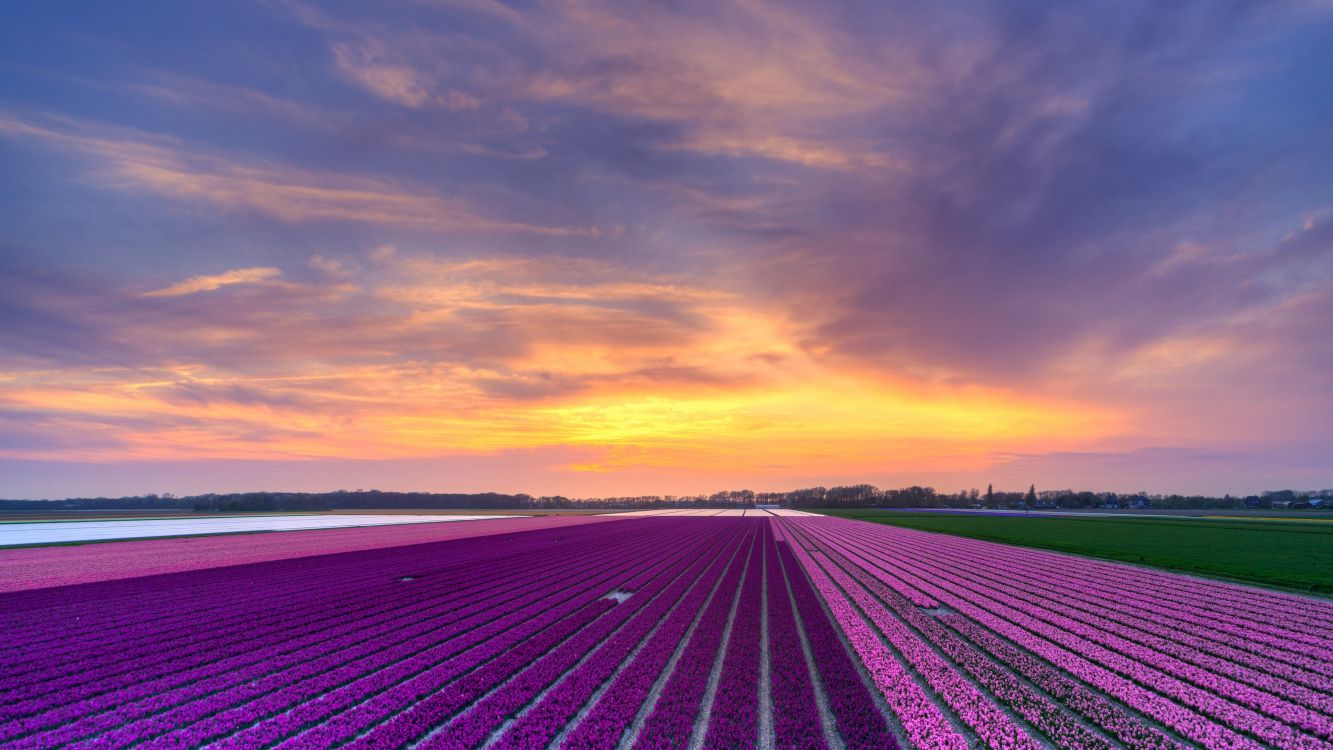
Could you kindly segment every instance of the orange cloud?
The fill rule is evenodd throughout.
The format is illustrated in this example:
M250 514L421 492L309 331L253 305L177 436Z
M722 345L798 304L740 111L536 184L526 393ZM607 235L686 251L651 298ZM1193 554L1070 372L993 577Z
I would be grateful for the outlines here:
M929 384L857 371L813 356L798 343L802 329L776 312L728 292L665 276L651 276L598 261L568 263L520 258L451 261L385 252L380 276L364 277L360 287L293 285L279 289L244 283L277 276L277 269L246 269L190 279L138 297L137 305L164 305L113 322L118 335L156 344L173 354L174 365L16 373L0 382L0 411L71 433L100 436L60 455L91 460L157 459L410 458L572 448L581 458L564 466L569 471L616 472L649 469L707 472L750 471L775 475L844 474L888 466L976 464L995 451L1037 450L1058 434L1061 446L1093 444L1121 428L1115 414L1094 405L982 388ZM40 446L5 451L8 457L41 458L51 449Z
M277 277L282 273L279 269L270 267L254 267L228 271L221 274L196 276L163 288L141 293L140 297L172 297L219 289L224 286L236 284L254 283Z

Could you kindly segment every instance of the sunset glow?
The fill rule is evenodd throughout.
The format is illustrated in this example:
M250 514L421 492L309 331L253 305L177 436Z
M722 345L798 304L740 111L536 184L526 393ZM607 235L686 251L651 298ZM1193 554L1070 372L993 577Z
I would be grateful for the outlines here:
M1292 1L1243 10L1137 3L1033 9L1021 24L998 3L970 10L925 4L839 12L816 4L414 3L374 13L355 3L166 4L153 12L45 3L0 11L0 493L1 497L363 487L581 495L696 492L846 483L1023 486L1246 493L1280 486L1333 487L1333 146L1328 89L1333 27L1326 4Z

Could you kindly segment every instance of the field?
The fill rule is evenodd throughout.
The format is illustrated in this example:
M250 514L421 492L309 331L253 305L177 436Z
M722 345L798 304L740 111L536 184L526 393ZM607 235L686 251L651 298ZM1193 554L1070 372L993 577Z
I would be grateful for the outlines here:
M0 550L0 570L35 552L67 553L102 547L106 557L170 559L170 543L209 542L221 549L247 539L309 540L305 556L251 561L254 545L207 568L107 580L113 567L87 573L81 583L0 593L0 746L18 747L689 748L1184 748L1333 748L1333 602L1007 545L836 518L750 511L712 515L676 513L525 519L104 544L45 550ZM337 551L331 538L388 534L386 546ZM425 527L451 527L452 538L410 543L400 534Z
M462 522L511 517L506 515L398 514L293 514L289 515L243 515L220 517L114 519L99 519L68 521L30 521L0 522L0 547L78 543L100 541L243 533L266 531L287 531L428 523Z
M1333 524L1328 513L1319 518L1295 517L1288 519L1258 516L1205 517L1131 516L1072 517L1031 517L861 509L820 511L825 514L918 529L1160 567L1192 573L1295 590L1333 594Z

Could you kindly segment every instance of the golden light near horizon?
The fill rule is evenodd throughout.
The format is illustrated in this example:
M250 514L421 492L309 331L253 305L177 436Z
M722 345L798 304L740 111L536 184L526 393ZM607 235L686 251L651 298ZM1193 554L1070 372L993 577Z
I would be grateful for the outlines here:
M23 8L0 57L0 214L0 475L22 494L308 486L336 481L411 488L555 492L694 492L740 485L778 489L793 483L927 484L953 490L995 482L1235 493L1291 484L1327 486L1333 412L1327 321L1333 317L1333 201L1316 72L1327 67L1326 10L1304 1L1242 10L1044 7L1049 24L1000 24L1004 9L927 8L903 15L891 3L837 12L807 4L414 3L393 12L297 1L227 10L192 3L159 20L198 49L159 43L135 15ZM1162 28L1150 39L1125 40L1135 28Z
M84 460L145 459L399 459L564 447L581 449L593 457L554 468L601 473L640 469L673 469L705 474L735 471L851 473L886 466L977 465L995 451L1037 450L1055 433L1066 444L1093 444L1121 428L1117 415L1105 408L987 388L922 384L820 360L796 343L797 330L780 316L722 292L643 278L629 284L597 265L578 272L578 285L534 281L532 263L459 263L440 268L402 257L384 286L359 292L409 307L365 334L367 346L445 326L480 312L487 316L476 334L484 339L521 320L530 335L525 345L504 352L489 368L470 363L319 364L313 361L347 354L310 349L281 361L285 374L235 377L192 363L157 372L147 381L139 371L95 368L80 372L34 373L7 382L4 397L9 408L43 413L104 438L105 448L84 450ZM660 327L643 337L641 305L684 304L682 328ZM253 335L234 326L214 325L208 335L226 341ZM217 282L192 280L185 295L215 292ZM246 284L267 284L274 295L288 291L266 273ZM336 330L310 338L339 346ZM41 458L41 450L10 454Z

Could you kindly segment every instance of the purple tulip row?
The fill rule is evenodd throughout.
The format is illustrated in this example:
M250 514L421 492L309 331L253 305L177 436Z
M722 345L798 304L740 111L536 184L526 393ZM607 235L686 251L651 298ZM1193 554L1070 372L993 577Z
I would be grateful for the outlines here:
M158 637L201 640L231 633L232 624L244 625L247 603L255 591L228 587L227 582L238 570L217 569L193 572L185 576L169 575L91 584L79 598L46 605L34 600L40 592L26 592L24 598L24 618L5 633L6 641L0 642L0 650L17 642L28 648L37 647L50 654L79 651L91 644L114 640L132 649L131 639L140 633L132 628L143 621L145 605L160 602L165 591L197 598L196 609L188 613L165 613L155 623ZM310 583L290 574L309 560L289 560L250 566L245 569L255 587L275 597L296 595L307 589ZM353 601L381 582L367 570L346 570L338 582L329 582L328 597ZM450 563L459 564L493 553L493 540L459 540L458 548L450 554ZM383 550L378 557L386 564L412 558L430 557L418 550ZM200 634L197 618L206 618L224 630L216 634ZM70 620L96 600L97 618ZM62 623L61 635L53 635L48 625L52 622ZM27 663L40 667L46 666L35 658Z
M761 532L749 560L725 653L718 685L705 737L705 748L753 747L757 746L761 632L763 611L762 602L765 587L763 562L765 550L764 536Z
M281 657L294 663L308 659L320 650L329 650L336 637L348 633L370 639L373 626L386 622L412 622L450 613L459 607L464 591L474 599L489 600L491 586L508 584L507 580L484 579L444 601L434 601L431 606L421 607L419 602L424 594L456 582L455 578L441 578L422 588L400 587L400 591L413 590L405 602L401 598L387 596L365 602L359 607L343 610L339 616L322 618L317 636L325 643L287 640L278 646L236 654L235 646L224 642L193 650L187 658L160 662L155 668L141 667L138 671L105 675L95 662L79 674L83 681L71 684L63 680L50 680L48 695L64 701L63 711L86 714L115 707L117 715L123 715L134 694L164 694L178 686L186 686L197 692L206 685L204 678L216 676L231 683L239 681L238 672L248 667L276 667L286 662L274 662ZM48 696L10 703L3 710L9 719L45 709L49 712L56 703ZM377 602L389 608L372 616ZM90 693L97 697L71 702ZM476 571L466 570L464 574L475 578ZM91 691L77 688L91 686ZM508 578L522 580L511 574ZM294 626L291 632L301 632Z
M684 602L697 600L712 587L720 571L733 552L733 539L724 539L700 559L613 636L506 730L493 746L497 750L520 750L533 747L546 747L622 664L638 660L640 644L667 618L682 612ZM632 718L639 704L622 705L625 714ZM607 700L619 702L620 695L613 695Z
M402 682L380 686L368 685L368 699L306 733L290 737L278 747L290 748L332 745L353 740L364 746L394 747L432 731L442 720L456 713L497 685L503 683L616 607L613 601L600 597L587 603L579 622L561 622L558 627L550 627L551 619L544 614L539 628L528 628L522 633L485 642L446 668L430 668ZM681 558L660 548L649 547L638 552L646 551L654 557L639 556L639 564L626 567L614 566L610 568L611 575L600 584L600 594L617 585L622 586L657 572ZM681 554L693 549L693 545L679 545Z
M632 661L628 663L609 685L603 698L596 703L561 743L561 748L588 750L619 745L673 654L678 650L710 597L729 597L732 592L725 587L726 581L735 579L723 571L740 569L744 558L741 537L733 540L704 576L703 585L695 586Z
M302 635L315 638L323 649L286 648L290 643L247 651L253 667L250 671L229 669L226 659L218 662L225 669L186 683L181 689L161 693L161 686L149 681L143 697L123 692L116 696L119 700L100 705L65 705L71 709L62 716L46 715L40 727L51 730L23 738L23 745L46 746L96 733L101 746L113 746L119 742L136 742L164 730L176 729L180 723L196 717L204 717L245 700L245 695L259 696L279 683L297 683L307 687L320 676L319 669L332 669L348 658L369 669L372 656L383 662L403 649L426 647L430 642L423 634L434 628L436 641L447 631L439 629L449 622L459 622L456 632L463 635L504 612L510 594L521 593L512 586L518 572L511 570L492 575L491 583L502 580L505 585L492 589L486 597L477 597L477 588L486 586L479 570L468 571L481 582L467 588L471 609L448 597L443 600L427 598L429 605L443 614L454 614L453 619L439 620L421 614L393 620L362 618L358 627L330 633L321 629L328 621ZM573 544L569 548L584 551L579 575L587 578L589 572L605 568L609 557L595 545L585 549ZM691 535L679 526L669 531L656 522L661 532L656 535L662 552L678 546ZM379 576L386 596L410 589L428 591L427 587L405 586L381 572ZM534 581L525 591L549 599L560 576L550 581ZM280 602L253 607L250 617L259 621L284 604ZM4 731L20 735L35 728L7 721ZM621 549L619 554L629 560L642 557L643 549ZM273 649L297 656L292 663L275 661ZM603 594L611 584L604 579L590 595L592 599ZM119 725L137 716L145 717L144 721L115 730ZM86 662L97 664L99 653L84 654ZM233 587L248 588L249 581L239 578ZM61 691L50 694L53 704L62 701ZM357 644L364 644L365 653L352 649ZM426 583L433 579L429 576L419 583ZM610 535L607 544L618 538ZM264 592L255 592L258 601ZM318 595L318 585L310 588ZM338 674L351 676L346 670Z
M765 574L767 582L768 623L771 688L775 736L780 739L783 747L805 750L823 750L827 748L815 695L796 622L795 613L774 536L775 523L765 523Z
M371 609L383 612L390 600L403 601L423 595L420 589L447 584L447 579L432 577L421 586L371 597L354 587L349 599L338 585L349 576L339 575L313 585L288 571L286 577L305 587L294 592L261 579L246 587L228 586L224 578L216 587L179 593L168 588L159 592L159 602L188 597L189 606L140 606L139 623L106 626L105 637L93 644L83 644L74 652L31 645L26 648L41 657L36 671L11 670L0 682L0 702L5 704L3 719L8 721L26 696L59 693L68 698L85 697L140 680L154 668L165 667L167 672L178 671L184 666L209 663L211 653L224 652L238 643L280 639L332 614ZM344 570L383 589L384 578L408 563L397 556L386 555L381 561L358 554L358 562L368 562L367 569ZM209 620L212 628L205 630L197 625L209 601L235 593L240 588L245 597L233 603L233 620ZM257 622L254 613L255 601L259 599L287 602L288 606L273 609ZM165 652L152 646L165 640L176 643L188 654L183 661L179 652ZM91 646L108 654L94 663L82 657ZM174 620L188 623L188 637L168 627ZM140 636L142 644L128 642L126 635ZM466 563L470 556L460 555L458 564ZM217 637L208 637L214 627L219 629ZM251 573L255 566L247 566L241 573ZM465 568L456 574L467 577Z
M634 616L646 609L693 567L699 563L694 561L702 551L697 543L691 546L690 554L678 556L628 581L621 589L634 592L629 598L540 658L507 682L472 692L484 696L449 721L451 712L436 710L421 711L424 702L411 707L397 718L419 713L428 717L432 726L441 726L448 720L447 730L428 735L416 745L423 750L438 748L471 748L480 744L541 692L577 664L580 659L611 637ZM354 742L352 748L379 748L385 745L367 736L365 742Z
M722 641L722 637L748 568L750 559L756 554L755 535L747 536L720 587L702 616L646 721L635 745L635 750L673 750L688 747L691 736Z
M1096 655L1098 662L1141 684L1162 692L1231 726L1278 747L1304 747L1303 731L1323 737L1333 732L1330 721L1303 707L1292 704L1129 641L1119 636L1085 624L1055 611L1060 606L1047 603L1035 605L1013 594L1007 585L985 586L960 578L953 567L935 563L929 546L921 546L912 554L890 550L883 553L885 557L896 560L899 568L916 567L933 580L957 582L953 590L970 592L1005 604L1041 623L1040 632L1067 647L1080 647L1085 654Z
M226 693L213 696L211 700L185 706L158 718L164 723L185 727L154 742L166 746L198 746L200 742L225 736L260 719L298 707L337 688L386 668L395 672L403 672L404 662L426 650L457 652L458 648L477 643L479 617L495 617L495 605L482 602L470 608L476 615L450 628L441 628L428 622L416 623L402 633L385 632L365 641L363 647L332 654L329 658L295 665ZM586 603L609 583L603 576L590 588L586 580L577 582L584 590L580 601ZM480 631L493 630L495 636L517 628L513 621L502 621ZM383 646L404 635L411 637L392 650ZM547 605L543 602L525 609L529 616L541 611ZM559 591L565 582L552 581L549 590ZM517 597L529 592L520 590L513 593ZM530 591L539 593L540 587L535 585ZM133 726L121 731L132 731L139 728Z
M1232 730L1238 730L1276 747L1326 747L1327 719L1318 712L1272 697L1176 658L1127 641L1116 634L1059 613L1063 605L1014 595L996 580L1000 573L979 572L970 578L959 575L958 570L996 571L1005 567L1002 561L992 559L987 566L975 561L965 567L947 559L953 539L895 529L884 535L877 527L828 519L785 521L845 554L866 553L857 561L890 589L905 595L901 583L945 603L997 633L1001 633L1195 741L1214 747L1221 741L1253 746L1253 742ZM1250 701L1271 715L1265 716L1233 700ZM1009 548L991 545L999 553ZM993 585L976 583L980 577Z
M108 721L114 725L138 713L162 711L176 701L207 695L267 672L301 664L322 653L337 653L355 643L369 643L372 648L394 645L379 639L380 632L399 635L398 629L412 623L423 629L440 625L431 618L444 614L456 614L464 602L472 603L477 612L493 611L493 591L487 585L510 585L511 575L480 582L482 596L477 596L475 587L468 590L469 597L450 596L444 599L430 598L431 607L399 607L396 619L365 617L363 611L353 611L336 620L325 620L318 631L312 631L301 638L220 661L202 669L186 670L162 680L152 680L149 672L141 674L142 683L77 704L69 704L32 719L30 723L43 727L54 719L60 724L70 715L82 716L92 732L105 730ZM584 565L605 564L595 553L584 557ZM69 695L69 690L51 693L53 703ZM80 723L62 728L62 735L74 731ZM164 682L182 686L180 690L170 691ZM110 715L96 716L97 711L110 710ZM136 711L136 700L148 705ZM420 592L430 595L432 587L423 587ZM231 653L223 645L221 654Z
M848 747L896 748L897 744L858 670L824 608L824 604L812 587L783 532L784 541L778 545L778 556L791 589L798 618L805 631L826 697L838 731ZM783 529L779 523L774 528Z
M902 666L895 655L865 621L858 610L805 549L798 544L792 548L801 564L870 674L872 679L902 726L908 740L917 747L940 748L963 750L969 747L967 740L959 733L942 710Z

